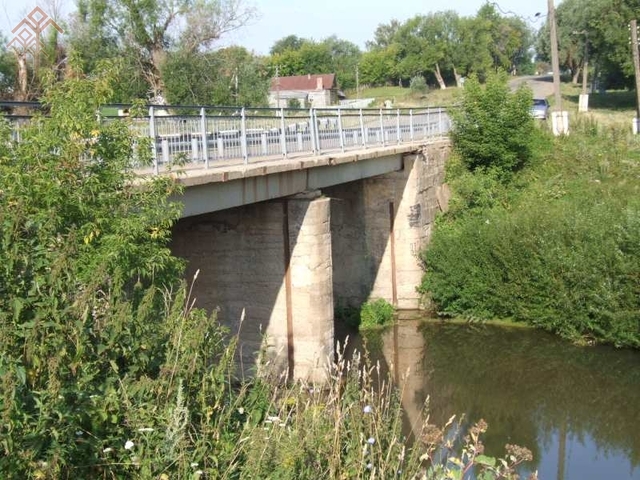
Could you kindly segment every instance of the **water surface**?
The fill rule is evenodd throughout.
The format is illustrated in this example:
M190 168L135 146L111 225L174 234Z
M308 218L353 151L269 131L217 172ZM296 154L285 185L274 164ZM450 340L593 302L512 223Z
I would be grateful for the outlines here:
M499 456L504 454L504 444L510 443L528 447L532 452L535 460L520 473L538 470L540 479L576 480L603 479L640 479L640 352L603 347L577 347L545 332L519 328L457 325L402 319L398 326L374 335L369 344L377 352L372 354L390 368L398 382L408 370L403 404L410 424L418 422L421 409L428 395L433 423L443 425L452 414L464 414L469 422L484 418L489 426L484 441L487 455Z

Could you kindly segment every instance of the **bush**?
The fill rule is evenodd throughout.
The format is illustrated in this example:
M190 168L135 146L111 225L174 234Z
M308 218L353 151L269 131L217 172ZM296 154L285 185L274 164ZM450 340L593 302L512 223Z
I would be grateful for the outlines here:
M507 82L507 75L503 72L488 75L486 85L482 86L475 75L466 80L460 108L451 110L453 125L451 136L455 150L470 171L495 169L503 175L507 175L523 167L531 159L535 133L534 123L530 113L532 101L531 91L524 87L511 94Z
M482 200L484 208L457 209L456 216L440 219L428 249L422 255L426 271L421 288L445 315L479 318L509 318L541 327L580 342L606 342L621 346L640 347L640 294L640 248L639 149L615 128L596 136L589 125L585 134L575 127L570 138L557 139L554 150L536 168L523 171L517 183L507 187L508 192L498 195L500 202ZM479 199L486 199L491 189L487 188Z
M418 75L411 78L410 83L410 91L415 94L424 94L428 92L428 86L424 77L420 75Z
M383 299L376 299L378 300L369 301L363 304L360 311L360 327L367 328L392 324L395 311L395 307Z

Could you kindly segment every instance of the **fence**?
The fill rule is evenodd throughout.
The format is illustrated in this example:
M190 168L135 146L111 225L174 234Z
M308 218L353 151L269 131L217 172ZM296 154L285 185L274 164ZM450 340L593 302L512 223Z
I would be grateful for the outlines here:
M342 108L304 109L275 109L259 108L151 106L146 117L130 118L131 127L138 135L151 138L153 170L156 174L177 162L204 168L208 168L217 163L234 160L246 163L269 158L287 158L358 149L364 149L425 140L446 135L450 127L449 117L443 108L404 109L346 109ZM116 121L122 117L104 117L104 121ZM17 127L14 136L20 136Z

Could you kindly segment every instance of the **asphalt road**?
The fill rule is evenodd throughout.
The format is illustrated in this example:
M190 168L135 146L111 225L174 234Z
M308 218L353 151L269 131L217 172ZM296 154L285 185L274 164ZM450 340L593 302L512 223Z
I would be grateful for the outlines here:
M510 81L510 87L514 90L523 84L527 84L533 90L533 98L546 98L554 94L553 81L553 77L550 75L545 75L543 76L525 76L516 78Z

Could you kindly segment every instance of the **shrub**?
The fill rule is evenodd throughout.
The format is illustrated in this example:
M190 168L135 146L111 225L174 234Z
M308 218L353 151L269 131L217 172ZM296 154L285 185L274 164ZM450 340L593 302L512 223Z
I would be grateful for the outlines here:
M395 307L383 299L379 299L366 302L362 305L360 313L360 327L367 328L392 324L395 311Z
M410 83L410 91L415 94L424 94L428 92L428 86L424 77L420 75L418 75L411 78Z
M518 184L509 186L499 202L483 201L485 208L458 209L456 216L440 219L429 247L422 255L426 271L420 291L428 294L441 312L446 315L481 318L509 318L530 323L577 341L606 342L621 346L640 347L640 325L637 314L640 309L640 285L636 271L640 271L640 215L638 146L614 129L596 135L588 124L587 134L575 129L570 138L556 139L555 148L535 169L522 171Z
M474 171L480 169L495 169L505 176L521 168L531 159L535 132L534 122L530 114L531 102L531 91L523 87L511 94L507 82L507 75L503 72L488 74L485 86L481 85L476 76L471 76L466 81L460 108L451 110L453 125L451 136L454 147L469 170Z

